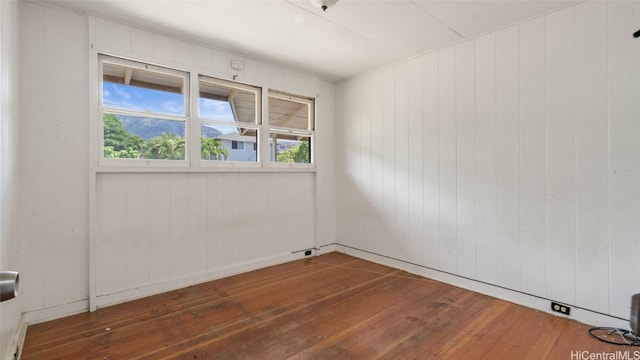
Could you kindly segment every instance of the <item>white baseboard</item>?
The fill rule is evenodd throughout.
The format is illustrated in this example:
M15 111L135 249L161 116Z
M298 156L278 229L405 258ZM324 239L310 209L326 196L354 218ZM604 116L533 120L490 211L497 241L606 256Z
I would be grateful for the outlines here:
M336 251L351 255L359 258L402 270L431 279L435 280L504 300L550 314L575 320L579 322L593 326L598 326L615 327L625 329L629 329L629 322L621 320L619 318L577 307L571 304L564 304L572 307L570 316L565 316L551 311L550 304L551 300L523 293L498 286L423 267L417 265L345 246L337 244L334 246Z
M258 269L304 258L304 252L297 252L278 255L238 264L203 273L183 277L161 282L162 283L151 284L136 288L109 294L97 296L96 303L98 308L109 306L141 298L179 289L198 284Z
M97 301L98 307L103 307L120 303L185 287L230 276L266 267L300 259L304 257L304 253L288 253L270 257L264 258L218 269L208 272L175 279L106 295L98 296ZM23 314L21 320L21 324L26 331L26 326L89 311L89 300L82 300L76 302L30 311Z
M332 244L320 245L319 248L316 253L318 255L320 255L336 251L336 245L338 244L333 243Z
M75 302L59 305L47 308L30 311L23 314L24 320L27 325L39 323L85 312L87 312L89 308L88 300L83 300Z
M21 354L26 334L27 326L24 314L20 318L19 322L11 342L8 349L6 349L6 356L5 360L12 360L16 359L13 354L17 354L17 359L20 359Z

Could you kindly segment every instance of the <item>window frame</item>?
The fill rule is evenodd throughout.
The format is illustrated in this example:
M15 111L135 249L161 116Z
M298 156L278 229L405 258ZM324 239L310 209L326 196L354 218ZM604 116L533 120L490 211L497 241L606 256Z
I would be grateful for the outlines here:
M297 103L307 105L308 117L307 130L292 127L273 125L269 123L266 129L267 139L269 139L268 146L267 158L266 162L273 168L287 169L315 169L315 123L316 119L315 108L315 99L276 90L277 89L268 89L267 94L267 98L274 98ZM309 137L309 149L310 153L309 163L301 163L277 162L277 154L274 153L274 160L271 160L271 139L272 133L292 136L305 137ZM265 116L269 120L269 116Z
M213 75L188 66L186 67L164 62L157 63L143 57L132 58L127 55L97 50L93 52L94 58L92 69L98 81L92 83L95 110L91 128L96 137L92 137L92 163L96 173L125 173L138 172L143 173L166 172L250 172L259 171L274 172L289 171L316 172L315 145L316 97L291 93L250 81L245 83L235 82L236 76L229 75L230 79L221 79L219 74ZM109 158L104 157L104 113L138 116L162 120L182 121L184 123L185 155L184 160ZM104 104L104 62L176 76L182 79L183 89L184 115L176 115L116 108ZM221 121L200 117L200 81L204 78L208 82L239 89L247 88L256 93L256 110L255 123ZM252 149L247 147L246 140L244 148L256 152L256 161L221 161L201 159L201 127L208 123L246 128L256 131ZM270 132L309 137L310 163L289 163L270 161ZM307 104L309 120L307 130L269 124L269 100L270 96Z
M114 166L135 167L169 167L184 168L189 166L190 160L190 149L192 145L190 139L190 125L191 121L190 110L190 77L188 72L109 55L98 53L98 110L98 165L108 167ZM105 113L139 117L147 117L159 120L180 121L184 121L185 154L185 158L181 160L153 159L109 158L104 157L104 117ZM173 115L148 111L144 111L123 109L115 107L105 106L104 101L104 62L136 69L179 77L183 79L183 99L184 115Z
M220 168L224 169L241 168L247 168L254 169L263 167L261 149L261 138L264 127L262 101L262 95L264 91L263 87L248 84L216 78L202 73L193 74L193 77L198 80L195 84L197 90L198 96L194 96L192 100L194 116L198 123L197 128L197 137L198 149L200 148L201 128L202 124L208 124L231 127L240 127L256 131L256 143L257 145L255 161L212 160L202 159L201 156L194 158L194 162L197 162L197 167L204 168ZM255 93L255 121L252 123L236 121L232 122L206 118L201 115L200 108L200 84L202 81L213 85L226 87ZM237 151L241 150L232 149Z

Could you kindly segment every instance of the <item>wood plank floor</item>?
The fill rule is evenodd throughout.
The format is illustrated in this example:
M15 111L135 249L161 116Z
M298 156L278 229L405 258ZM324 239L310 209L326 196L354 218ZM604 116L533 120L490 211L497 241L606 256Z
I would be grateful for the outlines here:
M588 335L588 326L369 262L338 253L300 260L106 308L28 327L21 359L287 359L572 359L572 351L608 352L633 350L599 342Z

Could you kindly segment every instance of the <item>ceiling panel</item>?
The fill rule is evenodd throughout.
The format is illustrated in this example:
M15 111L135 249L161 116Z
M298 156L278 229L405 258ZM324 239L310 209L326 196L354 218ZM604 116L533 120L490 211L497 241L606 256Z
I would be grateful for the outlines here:
M434 16L466 38L474 36L512 24L528 18L561 8L566 7L576 1L541 1L519 0L497 1L445 1L413 0L417 5Z
M514 0L505 1L395 0L342 0L325 12L312 6L309 0L204 0L188 1L166 0L40 0L45 2L129 24L263 60L314 73L329 80L337 81L383 65L449 45L457 41L571 4L569 1L548 1Z
M332 22L377 44L387 51L393 52L398 56L406 57L446 45L462 38L437 19L432 16L423 9L410 1L342 1L333 8L329 9L321 16ZM290 2L314 12L318 11L306 0L296 0Z

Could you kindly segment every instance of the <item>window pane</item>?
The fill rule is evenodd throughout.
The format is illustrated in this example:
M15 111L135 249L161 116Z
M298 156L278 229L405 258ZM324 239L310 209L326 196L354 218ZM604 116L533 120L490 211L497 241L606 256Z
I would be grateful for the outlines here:
M270 160L273 161L283 163L311 163L311 153L310 149L311 139L310 137L276 133L271 133L270 140Z
M103 117L104 139L103 157L108 158L160 159L173 160L185 160L185 121L165 120L143 117L105 113Z
M235 122L234 114L233 114L230 103L226 101L212 99L202 98L202 96L199 100L200 112L200 116L207 119L215 120L225 122Z
M257 145L257 130L233 126L229 126L214 124L201 124L201 158L207 160L253 162L257 162Z
M302 101L286 100L284 95L272 93L269 98L269 123L271 126L284 127L305 130L313 130L313 125L310 119L312 115L311 100L303 99L299 99ZM289 98L296 99L294 97Z
M104 106L119 109L173 115L185 115L184 96L183 92L184 86L184 78L167 74L163 74L104 62L103 69L103 97L102 101Z
M201 117L206 119L224 122L235 122L253 124L258 124L258 90L245 85L239 85L233 86L234 84L225 85L224 81L204 78L200 82L199 113Z

